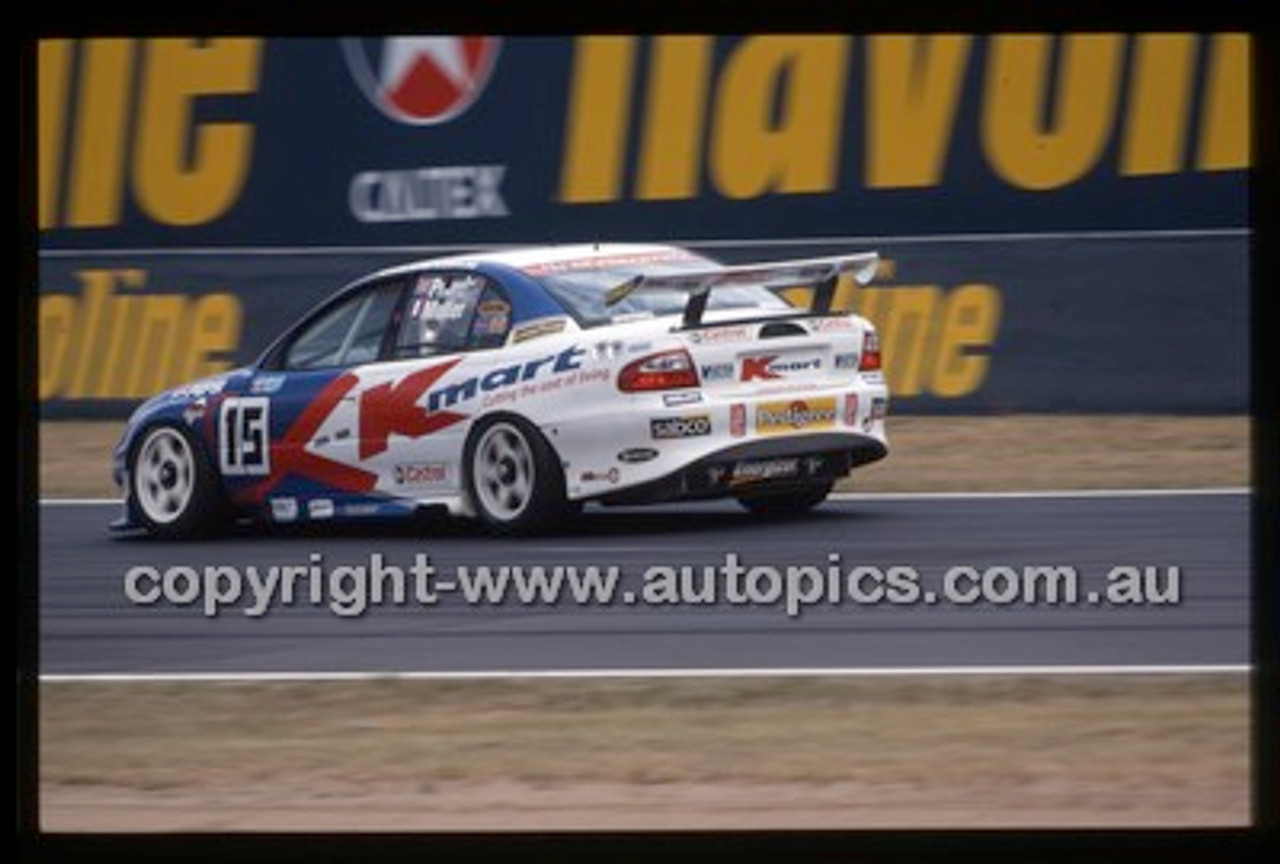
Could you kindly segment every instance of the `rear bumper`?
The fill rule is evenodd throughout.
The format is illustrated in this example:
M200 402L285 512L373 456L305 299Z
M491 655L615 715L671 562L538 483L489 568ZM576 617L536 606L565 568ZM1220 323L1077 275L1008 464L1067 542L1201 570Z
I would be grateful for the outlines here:
M602 503L610 505L643 504L670 501L729 497L751 492L782 490L837 480L845 476L854 468L885 458L888 447L880 440L866 435L830 433L796 436L773 440L756 440L719 450L657 479L594 498Z

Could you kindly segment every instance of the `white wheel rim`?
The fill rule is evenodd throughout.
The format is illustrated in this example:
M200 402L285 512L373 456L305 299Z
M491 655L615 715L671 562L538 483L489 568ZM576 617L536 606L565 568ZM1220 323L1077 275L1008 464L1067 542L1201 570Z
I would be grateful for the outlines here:
M195 474L194 458L190 446L184 436L172 429L160 428L150 433L141 444L134 465L134 487L138 504L149 519L158 524L169 524L181 517L188 507L194 490Z
M518 518L528 505L533 493L535 481L534 455L527 439L521 431L511 424L500 422L486 429L476 444L472 467L475 492L484 511L494 518L507 521Z

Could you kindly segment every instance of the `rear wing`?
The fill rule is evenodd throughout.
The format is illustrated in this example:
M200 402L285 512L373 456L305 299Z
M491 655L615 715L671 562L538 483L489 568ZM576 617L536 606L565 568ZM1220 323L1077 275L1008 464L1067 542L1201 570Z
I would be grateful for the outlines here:
M811 313L829 314L838 279L843 273L850 273L858 284L867 285L875 275L879 260L878 252L858 254L740 265L670 274L639 275L609 290L605 296L606 305L612 306L629 296L642 292L681 292L689 294L683 316L683 327L691 328L699 327L712 290L724 287L759 286L773 289L813 287L814 291Z

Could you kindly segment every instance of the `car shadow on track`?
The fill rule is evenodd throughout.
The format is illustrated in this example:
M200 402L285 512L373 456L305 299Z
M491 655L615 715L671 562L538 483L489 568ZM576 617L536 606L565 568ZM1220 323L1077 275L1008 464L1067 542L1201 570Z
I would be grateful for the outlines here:
M832 532L848 531L852 524L866 523L884 516L868 507L829 503L810 512L787 516L758 516L733 508L711 508L697 505L654 508L624 508L590 507L551 529L530 536L504 536L493 533L478 522L424 510L410 518L285 525L243 522L213 536L201 538L202 542L234 541L248 539L310 540L323 539L385 539L480 540L517 546L551 540L622 537L716 536L721 540L738 536L749 537L763 530L783 530L799 526L807 531ZM174 542L148 536L138 531L115 536L118 541L162 544Z

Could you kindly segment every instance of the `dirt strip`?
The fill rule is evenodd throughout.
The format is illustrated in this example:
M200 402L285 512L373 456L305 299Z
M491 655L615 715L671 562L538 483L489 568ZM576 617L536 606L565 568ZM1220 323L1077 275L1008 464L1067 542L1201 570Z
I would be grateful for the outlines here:
M1179 417L1143 415L998 415L977 417L894 416L889 421L891 453L887 459L859 470L841 488L862 491L975 491L1104 488L1169 488L1248 485L1250 476L1250 418L1246 416ZM117 422L47 422L40 424L40 495L47 497L116 497L119 493L110 480L110 454L124 424Z
M52 683L41 686L41 811L43 828L58 831L570 830L574 829L1180 826L1245 825L1250 819L1248 675L1228 674L1015 677L746 679L309 683Z

